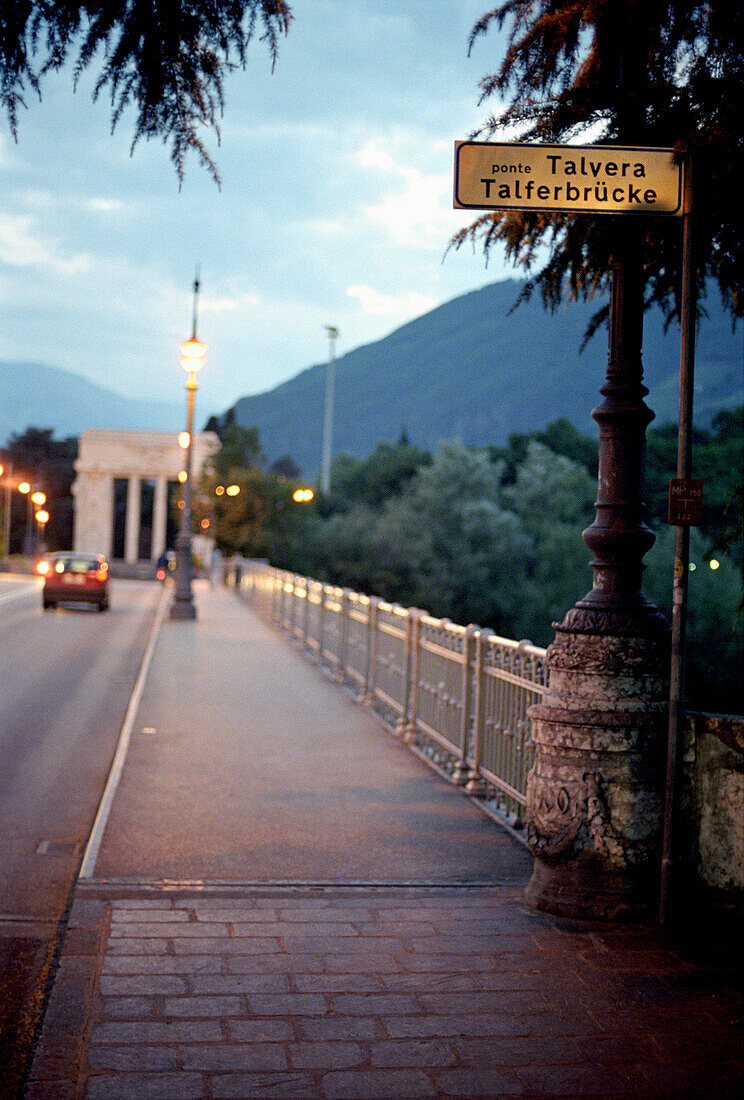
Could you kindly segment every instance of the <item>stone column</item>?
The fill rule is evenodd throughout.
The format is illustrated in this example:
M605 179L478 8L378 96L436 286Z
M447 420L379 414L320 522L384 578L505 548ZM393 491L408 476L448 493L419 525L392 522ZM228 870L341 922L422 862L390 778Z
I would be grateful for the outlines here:
M109 475L79 469L72 490L75 499L73 547L76 552L101 552L108 558L111 554L113 539L113 478Z
M654 902L659 873L668 671L668 631L662 615L641 593L642 559L655 538L643 521L643 476L645 456L645 429L652 416L643 399L648 392L641 382L642 296L639 235L633 227L624 225L618 235L613 270L609 356L602 403L592 414L600 427L598 492L595 521L582 535L593 554L594 587L565 616L548 651L549 693L530 711L537 758L528 780L526 836L536 861L526 898L534 908L580 918L609 918L642 912Z
M128 481L125 526L125 562L130 563L137 562L139 558L139 545L141 514L141 483L139 477L130 477Z
M167 510L167 478L158 476L155 483L152 542L151 543L151 560L156 561L166 548Z

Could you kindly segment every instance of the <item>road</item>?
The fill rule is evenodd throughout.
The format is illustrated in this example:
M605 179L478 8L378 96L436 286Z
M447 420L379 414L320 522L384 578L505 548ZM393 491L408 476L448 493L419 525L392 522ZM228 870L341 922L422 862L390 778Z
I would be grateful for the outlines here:
M0 1097L12 1096L38 1013L57 932L103 790L160 595L160 587L149 582L113 581L111 610L103 615L88 607L41 610L40 582L30 577L0 573L0 1068Z

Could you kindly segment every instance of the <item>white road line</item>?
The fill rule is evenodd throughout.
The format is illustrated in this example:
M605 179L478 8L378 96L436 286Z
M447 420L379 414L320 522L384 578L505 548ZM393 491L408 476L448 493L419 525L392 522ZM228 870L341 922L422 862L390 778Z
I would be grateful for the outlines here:
M10 592L0 595L0 603L8 602L30 594L36 591L39 587L38 582L30 581L32 582L26 583Z
M115 794L120 780L128 749L133 724L142 695L158 635L166 609L170 601L171 591L170 586L163 586L159 605L137 679L127 709L111 768L98 810L85 851L78 877L78 881L92 878L92 876Z

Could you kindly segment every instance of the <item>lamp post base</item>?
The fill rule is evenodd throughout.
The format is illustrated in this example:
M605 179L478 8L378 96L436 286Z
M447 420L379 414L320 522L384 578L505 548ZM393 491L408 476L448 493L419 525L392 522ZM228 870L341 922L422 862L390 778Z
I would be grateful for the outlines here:
M170 611L170 618L174 620L192 620L196 619L196 609L194 603L189 600L181 600L174 598Z
M535 869L525 897L531 907L572 918L613 919L647 914L654 902L660 855L668 642L665 631L643 637L579 634L559 628L547 656L550 673L549 694L530 710L536 754L527 789L527 840L535 858Z

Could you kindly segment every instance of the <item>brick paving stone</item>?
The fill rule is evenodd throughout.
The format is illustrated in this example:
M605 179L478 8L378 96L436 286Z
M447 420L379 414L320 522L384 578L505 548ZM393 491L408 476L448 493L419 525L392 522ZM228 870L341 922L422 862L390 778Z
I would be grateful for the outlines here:
M267 954L283 950L278 939L262 938L262 937L234 939L230 938L188 938L174 937L171 941L174 954L180 955L229 953L234 954Z
M380 993L384 992L382 980L377 975L361 974L297 974L292 976L292 986L298 992L327 994L352 992L360 994L367 993Z
M411 1070L349 1070L332 1072L323 1076L322 1083L326 1096L331 1100L412 1100L419 1097L429 1097L438 1095L432 1079L421 1071Z
M223 959L217 955L178 957L171 955L113 955L107 952L102 970L104 976L149 975L217 974L223 970Z
M100 1023L94 1027L91 1039L92 1044L105 1044L172 1043L201 1041L208 1042L221 1041L222 1031L218 1020L197 1020L195 1021L137 1021Z
M450 1041L439 1039L416 1039L412 1040L387 1040L372 1042L370 1046L370 1060L373 1067L401 1068L406 1067L443 1067L456 1065L458 1061L456 1048Z
M291 1041L296 1038L295 1028L292 1022L286 1019L270 1018L228 1018L225 1023L229 1041L239 1043L264 1042L280 1042Z
M331 997L331 1003L333 1011L342 1015L405 1015L421 1011L421 1006L415 998L405 994L386 993L382 994L341 994Z
M346 1041L328 1041L321 1044L304 1042L294 1043L288 1046L288 1054L291 1066L295 1069L328 1071L351 1068L361 1065L367 1059L363 1049L358 1043Z
M192 996L170 997L165 998L163 1012L166 1017L226 1017L243 1015L245 1010L243 999L235 995L210 995Z
M157 1008L153 997L128 996L116 997L101 997L100 1012L102 1016L111 1019L143 1019L150 1018L156 1014Z
M173 909L173 899L154 897L148 898L124 898L116 899L112 906L113 913L116 913L122 910L144 910Z
M231 921L230 926L234 936L272 935L279 936L284 942L302 943L305 936L311 941L317 940L323 943L334 941L336 937L357 937L361 934L355 925L346 921L325 922L321 924L284 922L280 921L257 923Z
M365 973L372 971L378 974L400 972L402 968L398 958L392 954L379 955L370 950L356 954L342 954L324 957L321 968L322 972L350 973Z
M217 1100L246 1100L246 1098L281 1098L281 1100L315 1100L323 1095L310 1074L299 1072L259 1074L238 1073L215 1075L211 1080L211 1095Z
M274 995L262 994L250 995L248 999L249 1011L258 1015L281 1016L314 1016L323 1015L329 1011L329 1000L324 996L315 994L291 993Z
M112 914L112 928L121 925L127 926L136 924L141 925L180 923L186 922L189 918L188 913L170 908L160 910L156 908L140 909L119 909L115 907ZM136 930L142 935L141 929Z
M197 975L193 976L190 983L192 992L196 994L213 994L284 993L290 992L290 980L288 974L266 974L257 973L248 975L242 974L219 974Z
M544 1012L546 1007L538 993L521 991L516 992L499 990L500 991L476 991L465 993L434 993L420 992L419 999L425 1011L442 1014L463 1014L473 1012L495 1014L502 1013L511 1014Z
M265 955L258 953L251 955L238 955L224 959L224 969L226 973L246 974L265 973L325 973L327 963L319 956L305 955L293 956L285 952L275 954Z
M188 987L184 977L167 974L153 974L149 973L123 976L103 974L99 980L99 990L104 997L125 996L145 996L185 994Z
M227 923L202 923L184 921L164 922L141 922L133 924L123 923L112 925L109 937L113 940L127 938L172 938L177 937L181 939L191 937L212 938L229 936L229 929Z
M365 1041L384 1038L387 1033L379 1017L357 1017L345 1019L336 1017L323 1017L302 1019L295 1021L300 1038L313 1043L324 1043L336 1040L342 1041L351 1040Z
M514 1070L502 1069L459 1067L455 1069L445 1070L437 1073L435 1079L438 1096L467 1097L494 1100L502 1097L528 1095L525 1086ZM572 1097L569 1092L566 1097Z
M108 1046L94 1046L89 1048L87 1058L90 1069L94 1072L138 1073L152 1073L179 1069L178 1058L176 1049L168 1046L143 1045L134 1047Z
M106 947L107 955L113 954L138 955L160 955L169 953L169 946L167 938L143 938L127 937L119 939L109 940Z
M123 1074L92 1076L89 1080L84 1100L202 1100L204 1093L201 1075L177 1072L173 1073L164 1072L156 1075L148 1074Z
M283 1045L276 1043L257 1042L251 1043L223 1043L215 1044L184 1045L179 1051L182 1069L209 1073L220 1072L271 1072L284 1070L288 1068L287 1056Z

